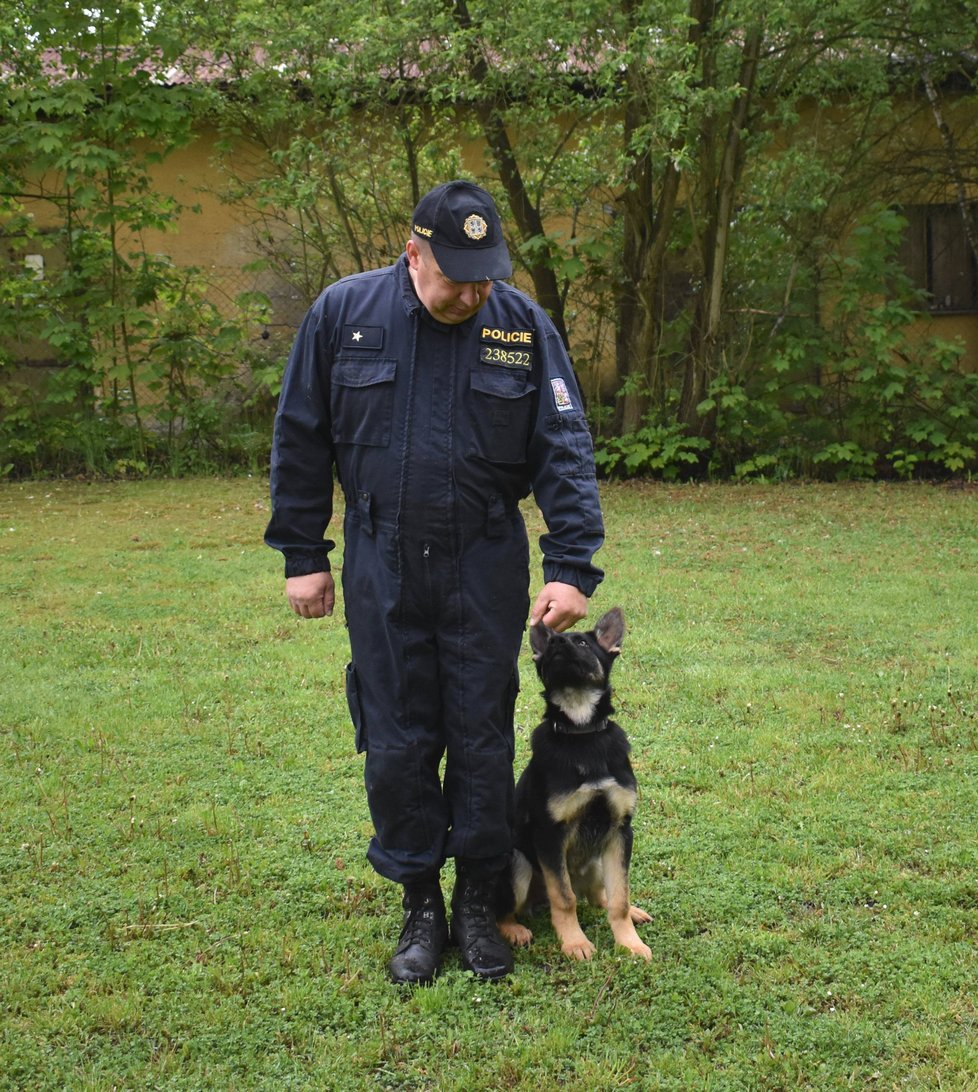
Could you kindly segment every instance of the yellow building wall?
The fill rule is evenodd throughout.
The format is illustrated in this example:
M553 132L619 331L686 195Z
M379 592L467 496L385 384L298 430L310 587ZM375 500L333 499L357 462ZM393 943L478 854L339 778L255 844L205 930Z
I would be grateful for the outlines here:
M151 170L157 191L174 196L186 209L174 230L162 232L145 231L142 242L148 251L168 254L175 264L199 266L214 287L216 303L221 296L229 300L241 292L255 290L267 292L282 321L281 337L297 324L306 306L281 279L267 273L255 273L244 268L258 258L253 227L247 223L242 210L220 200L228 182L217 153L218 135L214 127L202 124L193 143L176 150ZM965 367L978 372L978 315L958 314L952 315L922 314L914 326L914 334L922 340L930 336L961 341L965 348ZM892 156L904 147L908 155L941 148L933 118L922 109L911 125L894 131L881 146L880 155ZM799 132L810 131L820 120L836 139L846 130L843 111L812 109L800 119ZM469 140L461 150L466 167L476 173L484 170L485 160L482 145ZM614 378L613 339L607 338L607 360L603 360L594 379L601 385ZM235 170L262 159L258 148L244 144L234 150ZM950 199L946 194L921 195L910 187L889 196L914 203ZM952 120L957 128L964 124L960 111L968 111L978 125L978 110L973 100L955 105ZM30 207L40 228L51 223L51 207L37 201ZM771 148L775 154L786 142L779 137ZM405 238L409 228L410 210L404 210Z
M880 138L875 146L873 161L880 165L875 181L876 199L892 206L934 205L955 205L959 195L951 179L936 185L937 167L948 170L948 154L932 107L921 88L916 99L901 102L892 114L905 120L885 130L887 112L879 111ZM969 372L978 372L978 314L927 312L920 311L908 331L911 341L921 346L934 337L963 347L962 367ZM810 139L818 139L819 132L824 132L826 145L845 147L850 135L854 140L865 123L861 115L855 115L843 106L820 106L809 102L802 109L797 132ZM974 142L970 135L978 128L978 99L972 95L944 95L940 104L942 119L959 147ZM787 151L791 146L792 133L776 134L771 152ZM964 191L967 201L978 200L978 188L972 185ZM927 189L922 189L921 179L929 174Z
M961 314L939 315L921 314L910 329L910 337L918 344L922 344L934 338L953 343L958 341L963 346L962 369L971 372L978 372L978 315Z

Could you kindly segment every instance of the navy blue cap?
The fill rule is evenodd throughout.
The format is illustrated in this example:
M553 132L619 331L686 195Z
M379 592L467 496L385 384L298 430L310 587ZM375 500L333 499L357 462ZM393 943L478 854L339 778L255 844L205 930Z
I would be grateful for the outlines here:
M439 185L421 198L414 212L411 230L430 244L441 271L452 280L462 282L475 282L506 279L512 275L512 265L502 231L501 222L493 199L485 190L471 182L455 180Z

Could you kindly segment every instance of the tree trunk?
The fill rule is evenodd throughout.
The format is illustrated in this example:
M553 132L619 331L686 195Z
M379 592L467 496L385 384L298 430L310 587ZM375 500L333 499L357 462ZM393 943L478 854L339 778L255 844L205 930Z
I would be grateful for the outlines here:
M733 105L719 169L713 189L709 221L703 244L703 288L698 302L684 374L677 418L691 434L710 435L714 426L714 414L702 419L697 408L706 395L709 382L717 373L725 287L725 271L738 186L743 167L742 140L748 127L763 35L761 27L750 27L745 38L738 84L741 89Z
M616 369L620 391L614 420L615 434L624 435L638 430L655 405L664 405L667 387L659 351L667 246L673 229L682 175L673 157L664 165L657 199L655 171L651 150L644 150L631 164L621 201L623 237L617 311ZM627 88L624 127L624 147L630 147L636 133L646 124L647 102L641 86L647 75L647 59L639 54L629 65L625 76ZM699 64L699 48L715 13L715 0L690 0L688 43L697 47L695 66ZM638 16L635 2L626 3L625 10L631 31Z
M922 77L925 90L947 158L964 232L973 256L978 262L978 235L976 235L975 222L970 207L967 184L960 164L954 135L945 119L941 102L931 71L925 61L922 65Z
M646 167L623 199L623 228L625 236L622 261L624 278L619 297L619 330L617 344L617 368L622 391L616 412L616 432L626 434L636 431L656 402L664 399L665 382L661 372L659 352L660 316L666 249L674 218L681 175L675 164L670 163L663 178L657 206L653 209L651 171Z
M476 104L477 114L493 159L493 164L506 191L509 208L522 240L527 241L545 235L542 219L528 192L498 103L487 99L481 99ZM545 259L535 258L526 265L533 283L536 300L550 316L569 353L570 349L564 314L564 304L555 272ZM478 85L490 86L488 65L483 55L473 49L468 60L471 78ZM465 0L450 0L455 21L462 30L472 29L472 20Z

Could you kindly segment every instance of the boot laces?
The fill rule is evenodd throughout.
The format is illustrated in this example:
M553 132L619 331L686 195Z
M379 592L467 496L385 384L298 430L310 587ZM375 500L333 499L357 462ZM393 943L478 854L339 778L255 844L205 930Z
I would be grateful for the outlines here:
M434 900L427 899L417 907L410 908L407 912L402 933L402 943L415 944L431 940L436 924L437 911Z
M461 913L474 924L484 927L489 924L490 918L494 923L495 917L489 904L490 900L488 894L481 886L473 885L466 885L462 892L459 907Z

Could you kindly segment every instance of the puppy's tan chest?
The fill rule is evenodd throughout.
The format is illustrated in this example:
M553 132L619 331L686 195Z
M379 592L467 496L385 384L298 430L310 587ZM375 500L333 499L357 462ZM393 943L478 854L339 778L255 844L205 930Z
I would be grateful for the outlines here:
M553 796L548 802L548 811L554 821L560 823L575 823L598 798L603 798L615 826L619 825L633 814L636 801L636 791L625 787L612 777L606 777L598 780L585 782L571 791Z

